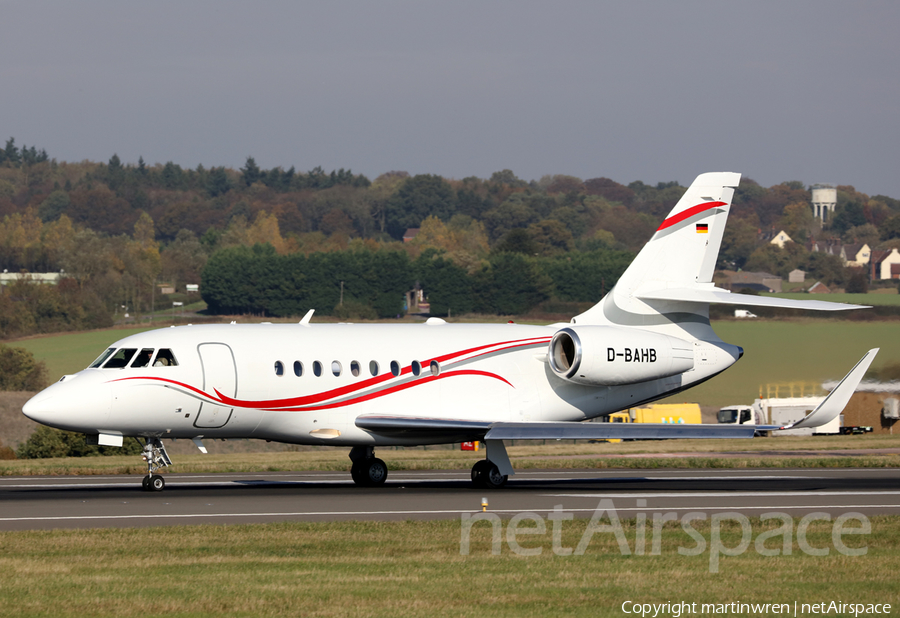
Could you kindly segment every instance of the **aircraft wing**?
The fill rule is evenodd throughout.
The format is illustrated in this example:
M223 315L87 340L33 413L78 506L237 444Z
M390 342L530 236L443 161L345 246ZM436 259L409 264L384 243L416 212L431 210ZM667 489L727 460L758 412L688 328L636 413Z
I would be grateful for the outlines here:
M733 293L727 290L719 289L669 288L640 293L636 296L643 300L664 300L703 303L712 303L763 307L831 311L871 308L867 306L814 300L798 300Z
M705 439L728 438L752 438L756 427L750 425L676 424L580 422L487 422L464 420L447 420L416 417L382 416L361 416L355 421L358 427L376 433L395 435L420 436L446 434L481 440L496 440L627 439Z

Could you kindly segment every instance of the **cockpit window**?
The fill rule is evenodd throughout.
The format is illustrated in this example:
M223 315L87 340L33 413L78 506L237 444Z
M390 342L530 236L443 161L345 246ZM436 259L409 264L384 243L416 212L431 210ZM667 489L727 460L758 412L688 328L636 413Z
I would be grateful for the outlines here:
M153 355L154 349L150 348L145 348L140 351L135 358L134 362L131 365L132 368L140 368L148 366Z
M102 368L107 369L117 369L126 367L135 354L137 350L133 348L120 348L115 353L105 364Z
M112 355L116 348L109 348L102 353L94 362L89 365L89 368L98 368Z
M160 349L153 363L153 367L170 366L177 366L178 363L170 349Z

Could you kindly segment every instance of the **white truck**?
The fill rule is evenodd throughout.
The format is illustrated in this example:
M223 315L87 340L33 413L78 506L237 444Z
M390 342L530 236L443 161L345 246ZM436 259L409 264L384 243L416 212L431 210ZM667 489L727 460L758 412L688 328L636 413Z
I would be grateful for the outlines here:
M756 399L752 406L740 405L728 406L720 409L718 416L718 422L724 424L775 425L784 426L802 419L818 406L825 397L795 397L793 398L780 398ZM842 416L838 416L830 422L820 427L787 430L774 432L774 436L808 435L819 434L841 434Z

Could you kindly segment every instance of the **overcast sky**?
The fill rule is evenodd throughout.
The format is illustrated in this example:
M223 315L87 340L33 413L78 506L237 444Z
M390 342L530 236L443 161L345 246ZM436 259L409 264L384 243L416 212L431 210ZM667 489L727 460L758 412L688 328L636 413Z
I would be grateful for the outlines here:
M447 178L483 177L508 167L526 181L557 172L587 178L606 176L622 183L676 180L686 185L701 171L739 171L767 187L786 180L851 184L864 193L900 197L900 57L900 2L803 1L705 2L235 2L225 1L132 2L0 1L0 136L42 148L59 161L107 161L113 153L134 164L141 154L148 163L240 167L251 154L261 167L349 169L373 178L389 170L439 174Z

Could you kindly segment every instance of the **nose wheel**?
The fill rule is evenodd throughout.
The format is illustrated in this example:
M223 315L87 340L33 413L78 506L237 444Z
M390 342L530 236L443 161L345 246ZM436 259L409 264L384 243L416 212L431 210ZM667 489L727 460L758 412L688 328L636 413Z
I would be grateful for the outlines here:
M163 476L159 475L154 476L148 475L142 479L142 489L145 491L153 491L157 492L162 491L165 487L165 481Z
M142 457L148 466L148 475L143 478L142 483L142 490L158 492L165 488L165 481L162 475L154 474L161 468L170 466L172 463L166 452L164 445L159 438L147 438L142 453Z
M385 462L380 459L374 457L374 447L354 447L350 453L350 458L352 462L351 471L351 476L355 484L361 486L380 486L384 484L388 475L388 470Z

